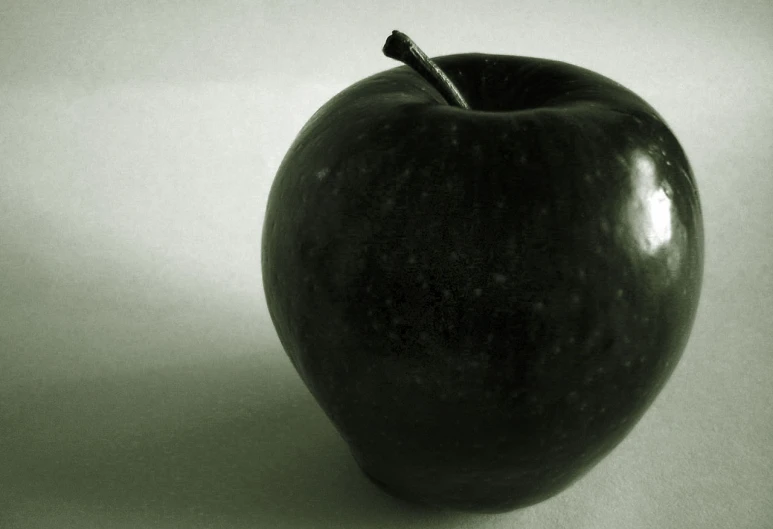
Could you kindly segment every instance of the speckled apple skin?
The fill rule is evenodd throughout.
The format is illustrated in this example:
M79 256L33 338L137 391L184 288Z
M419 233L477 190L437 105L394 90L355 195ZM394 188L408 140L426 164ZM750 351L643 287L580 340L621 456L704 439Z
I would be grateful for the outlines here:
M447 106L436 91L406 66L371 76L339 94L318 111L300 133L282 163L270 193L263 232L262 265L267 303L281 343L307 386L343 436L363 470L388 492L412 501L461 510L500 512L537 503L565 489L609 453L638 422L671 374L688 339L698 304L703 268L703 227L698 192L687 158L671 130L647 103L615 82L587 70L559 62L517 57L469 54L436 59L475 110Z

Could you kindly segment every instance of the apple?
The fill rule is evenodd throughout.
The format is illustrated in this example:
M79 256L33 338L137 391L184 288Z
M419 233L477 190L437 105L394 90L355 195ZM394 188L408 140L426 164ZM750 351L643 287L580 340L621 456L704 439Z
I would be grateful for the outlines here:
M403 33L393 32L383 53L407 63L355 83L325 104L301 130L279 168L268 199L262 238L262 271L267 304L280 341L300 376L340 433L365 474L387 492L410 501L457 510L502 512L540 502L562 491L591 469L631 431L671 375L687 342L696 313L702 281L704 250L702 215L696 183L684 151L662 117L641 98L614 81L586 69L553 60L475 53L429 58Z

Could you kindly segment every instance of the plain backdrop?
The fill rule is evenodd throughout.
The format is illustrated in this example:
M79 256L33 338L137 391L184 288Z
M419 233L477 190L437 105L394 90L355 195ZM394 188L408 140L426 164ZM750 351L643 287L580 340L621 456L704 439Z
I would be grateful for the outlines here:
M232 1L0 2L0 527L4 529L93 528L553 528L598 529L773 528L773 116L773 5L770 1L668 0L654 2L430 1L397 0L379 5L353 1ZM669 384L631 435L586 477L559 496L528 509L494 516L447 513L412 507L383 495L361 476L339 436L308 393L285 356L268 317L260 276L260 233L268 190L278 165L297 132L315 110L338 91L365 76L395 66L379 50L393 28L409 33L431 56L473 51L554 58L597 70L638 92L664 115L689 154L702 196L707 236L705 287L689 347Z

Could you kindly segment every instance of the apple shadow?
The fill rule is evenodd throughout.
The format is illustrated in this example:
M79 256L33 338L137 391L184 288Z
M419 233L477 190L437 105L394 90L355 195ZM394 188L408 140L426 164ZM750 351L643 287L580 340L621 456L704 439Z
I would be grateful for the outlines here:
M4 418L14 433L4 450L10 464L3 485L13 501L10 509L16 522L35 519L37 528L47 525L34 512L43 508L76 510L82 516L102 516L107 520L121 520L146 526L196 526L315 527L453 527L473 515L445 512L408 504L386 495L367 480L354 462L344 442L291 368L267 369L265 358L282 352L272 351L254 356L221 362L218 366L176 367L39 389L35 393L11 395L17 412Z

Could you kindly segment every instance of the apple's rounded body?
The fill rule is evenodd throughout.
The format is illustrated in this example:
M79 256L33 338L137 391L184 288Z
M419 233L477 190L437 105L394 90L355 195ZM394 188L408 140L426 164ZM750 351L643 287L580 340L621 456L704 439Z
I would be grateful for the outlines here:
M281 165L269 197L262 241L262 266L267 303L280 340L303 380L345 439L363 470L387 491L413 501L462 510L503 511L539 502L565 489L613 449L636 424L671 374L688 339L698 304L703 268L703 227L698 193L686 155L660 116L639 97L607 78L565 63L526 58L468 54L436 59L467 99L472 111L448 106L429 84L404 66L358 82L325 105L302 130Z

